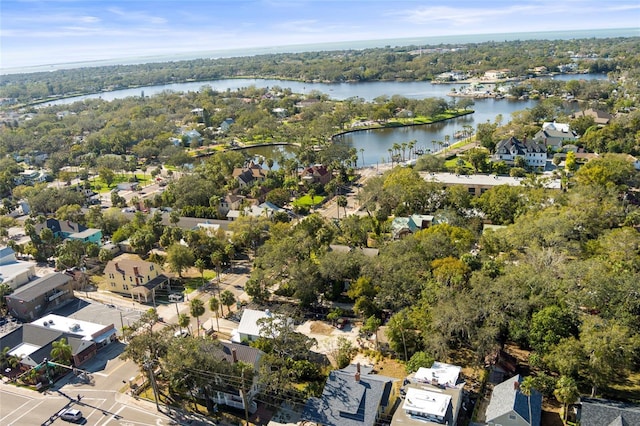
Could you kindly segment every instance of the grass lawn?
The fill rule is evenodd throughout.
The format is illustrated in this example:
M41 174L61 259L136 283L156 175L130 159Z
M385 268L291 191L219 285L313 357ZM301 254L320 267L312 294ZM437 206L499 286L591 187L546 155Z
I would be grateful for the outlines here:
M183 272L182 282L184 283L185 291L188 294L200 287L203 283L202 277L199 271L195 268L191 268L188 270ZM212 270L204 269L204 282L205 284L216 277L216 273Z
M608 397L615 399L628 401L632 401L636 403L640 403L640 373L632 373L623 383L610 385L608 389L603 390L603 392Z
M313 201L309 195L304 195L293 202L294 207L295 206L302 207L309 207L320 204L325 198L325 196L315 195L313 199Z
M91 179L91 189L96 192L101 193L109 192L110 191L117 187L117 185L121 183L128 183L131 176L130 174L122 175L116 174L112 183L111 186L107 186L106 182L98 176ZM136 174L137 179L140 186L146 185L150 183L152 179L150 174L140 175Z
M458 161L462 159L458 156L457 158L453 158L445 162L445 167L450 170L454 170L458 165ZM473 172L473 168L471 164L467 161L463 160L464 161L464 165L462 166L470 172L472 173Z

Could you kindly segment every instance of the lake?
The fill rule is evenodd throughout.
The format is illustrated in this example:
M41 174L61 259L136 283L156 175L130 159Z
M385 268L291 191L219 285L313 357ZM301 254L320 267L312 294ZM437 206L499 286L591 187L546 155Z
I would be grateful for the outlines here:
M86 99L100 98L109 101L134 96L152 96L168 90L178 92L198 91L206 85L217 91L235 90L252 86L290 88L293 92L306 94L316 91L327 94L331 99L340 100L355 97L370 101L380 96L400 95L409 98L418 99L432 97L440 97L452 101L448 94L452 88L460 89L465 84L432 84L428 82L402 82L398 81L354 83L310 83L272 79L224 79L218 80L161 85L121 90L58 100L42 105L63 105ZM488 99L474 99L473 114L435 124L399 128L359 131L339 137L341 143L345 143L357 149L361 160L363 156L365 165L374 165L380 162L389 161L388 149L394 144L417 140L416 149L436 151L442 147L436 142L445 140L445 136L449 136L451 143L455 142L454 134L462 130L465 125L471 126L475 129L479 123L493 122L498 115L502 115L502 123L508 123L513 112L530 108L536 105L536 101L530 100L524 101L486 98ZM597 79L607 79L605 74L581 74L579 75L559 75L552 78L563 81L578 79L590 80ZM267 147L249 151L253 154L276 158L276 154Z

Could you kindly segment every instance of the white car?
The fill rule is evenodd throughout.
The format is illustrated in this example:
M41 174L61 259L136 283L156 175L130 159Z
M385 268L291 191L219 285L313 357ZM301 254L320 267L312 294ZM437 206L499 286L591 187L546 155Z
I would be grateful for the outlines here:
M83 417L83 415L81 411L76 409L65 409L59 412L59 417L63 420L71 422L76 422L80 421Z

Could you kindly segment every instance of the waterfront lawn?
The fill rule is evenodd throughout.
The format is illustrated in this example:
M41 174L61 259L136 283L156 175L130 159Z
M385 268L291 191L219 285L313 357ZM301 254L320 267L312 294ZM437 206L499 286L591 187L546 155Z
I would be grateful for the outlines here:
M311 198L308 194L296 199L293 203L293 205L299 207L311 207L319 204L323 201L325 197L323 196L318 195L314 196L313 201Z

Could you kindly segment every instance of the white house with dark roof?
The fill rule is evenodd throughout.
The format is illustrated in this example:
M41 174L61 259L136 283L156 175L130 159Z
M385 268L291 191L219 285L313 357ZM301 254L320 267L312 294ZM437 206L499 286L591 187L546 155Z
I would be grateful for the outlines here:
M250 413L254 413L257 409L257 403L254 398L258 393L260 389L259 377L258 373L260 365L260 361L264 353L258 349L245 345L220 341L220 347L214 347L214 350L220 358L230 363L242 362L251 366L255 374L247 392L247 408ZM210 397L213 402L219 404L223 404L241 410L245 409L244 400L240 388L232 384L227 380L219 378L210 383Z
M520 390L520 385L524 377L517 375L495 386L492 393L489 405L487 406L485 418L488 426L540 426L541 422L542 401L542 397L541 393L534 389L529 397ZM531 417L528 415L531 411Z
M525 137L522 141L513 136L497 143L494 154L492 156L492 161L504 161L509 164L514 162L516 158L520 157L524 159L526 165L533 167L544 167L547 159L547 149L545 145L538 142L529 140Z

